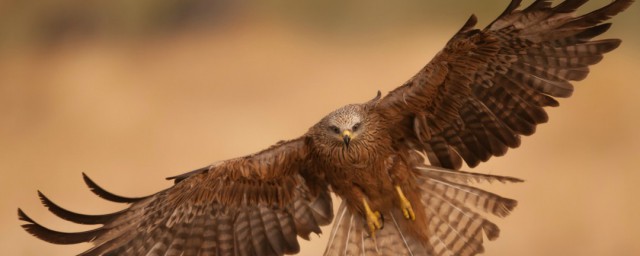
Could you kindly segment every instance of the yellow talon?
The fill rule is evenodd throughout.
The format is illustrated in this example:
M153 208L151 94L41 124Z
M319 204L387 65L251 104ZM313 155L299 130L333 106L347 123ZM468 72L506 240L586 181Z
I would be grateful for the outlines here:
M373 212L367 202L364 198L362 199L365 211L367 225L369 229L371 235L375 240L375 234L376 230L382 229L383 224L381 220L381 214L377 211Z
M408 199L407 199L399 186L395 186L397 194L398 194L400 201L401 206L404 216L406 219L415 220L415 214L412 208L412 206Z

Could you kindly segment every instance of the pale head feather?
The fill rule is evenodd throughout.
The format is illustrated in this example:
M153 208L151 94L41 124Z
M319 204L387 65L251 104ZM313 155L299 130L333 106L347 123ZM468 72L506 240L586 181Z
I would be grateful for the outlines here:
M366 129L366 110L364 106L360 104L354 104L350 105L347 105L332 112L326 116L310 130L315 136L313 137L320 138L326 142L334 142L337 144L343 144L343 132L348 131L352 135L352 139L356 140L361 133Z

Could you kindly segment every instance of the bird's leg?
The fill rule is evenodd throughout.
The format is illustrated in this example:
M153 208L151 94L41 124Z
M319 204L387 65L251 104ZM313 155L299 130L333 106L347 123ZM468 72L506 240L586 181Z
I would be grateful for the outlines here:
M409 184L408 181L411 176L411 172L407 164L407 160L401 156L398 156L394 162L392 167L389 170L389 174L393 183L399 200L399 204L402 210L403 214L405 218L411 220L415 220L415 214L411 202L407 198L403 192L400 185L402 184L406 185Z
M400 186L396 185L395 188L400 201L400 205L403 212L404 216L406 219L415 220L415 214L413 210L412 206L410 202L406 197L403 192Z
M363 197L362 199L363 207L364 208L367 225L369 229L369 232L374 239L375 239L375 234L376 230L379 230L383 228L383 221L382 216L379 211L372 211L367 201L367 199Z
M361 189L357 186L352 186L348 192L350 193L349 198L355 199L357 200L352 201L354 204L359 200L361 204L357 205L356 207L364 216L366 221L366 225L368 229L370 236L375 239L375 231L380 230L384 227L384 217L379 211L375 211L371 209L370 202L367 197Z

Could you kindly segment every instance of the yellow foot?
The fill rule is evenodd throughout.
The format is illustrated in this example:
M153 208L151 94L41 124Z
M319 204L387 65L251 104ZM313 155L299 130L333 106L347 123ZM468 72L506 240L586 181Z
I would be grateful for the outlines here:
M374 239L375 239L375 232L383 228L383 222L382 215L377 211L373 212L367 202L364 198L362 199L365 211L367 225L369 229L369 232Z
M397 194L398 194L400 201L400 205L403 212L404 216L406 219L415 220L415 214L412 208L412 206L408 199L407 199L399 186L395 186Z

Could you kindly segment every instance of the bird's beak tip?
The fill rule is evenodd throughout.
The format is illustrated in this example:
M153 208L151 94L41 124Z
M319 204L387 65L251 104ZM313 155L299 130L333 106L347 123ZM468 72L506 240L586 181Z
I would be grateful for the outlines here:
M352 138L348 135L344 135L343 138L344 143L348 148L351 139Z
M352 138L352 134L350 130L344 130L342 133L343 142L348 149L349 145L349 144Z

